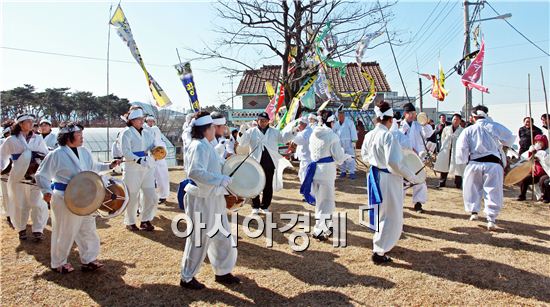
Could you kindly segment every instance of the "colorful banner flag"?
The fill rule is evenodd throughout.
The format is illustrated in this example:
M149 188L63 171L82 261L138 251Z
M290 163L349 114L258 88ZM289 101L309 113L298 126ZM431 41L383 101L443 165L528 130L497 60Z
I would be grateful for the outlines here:
M431 81L432 81L432 90L431 95L439 101L444 101L448 93L443 87L441 84L440 80L434 75L426 74L419 74L422 76L426 78Z
M293 99L288 109L285 113L281 119L278 124L277 129L281 130L289 123L296 119L298 115L298 110L301 103L301 98L308 93L317 79L317 75L309 77L306 81L303 82L302 86Z
M476 57L472 62L465 72L461 79L464 86L471 90L473 88L474 88L482 92L488 93L488 88L476 83L480 79L483 68L484 50L485 44L484 46L484 41L482 41L480 50Z
M280 109L284 102L285 97L285 93L283 85L279 85L277 93L272 97L270 101L265 110L265 112L269 115L270 121L274 121L275 118Z
M269 99L272 99L275 95L275 91L270 81L265 81L265 85L267 94Z
M190 99L191 106L194 112L199 112L200 108L197 92L191 68L190 62L186 62L175 65L175 68L179 77L183 84L185 89L187 92Z
M364 71L363 70L362 74L364 78L368 80L369 84L369 93L365 98L362 108L363 110L367 110L374 99L376 95L376 91L374 78L366 72Z
M346 64L341 62L333 61L335 60L331 59L322 52L321 49L320 45L328 34L331 29L331 25L329 21L325 26L322 32L316 37L315 42L315 50L321 61L323 63L330 67L335 68L339 70L341 76L345 76L346 74Z
M363 39L359 41L356 51L356 61L359 67L363 66L362 65L362 60L364 56L365 52L369 45L371 40L372 40L381 35L384 32L381 32L377 31L377 32L369 34L366 35Z
M142 69L145 75L147 82L149 88L155 101L157 107L163 108L171 105L172 103L160 86L148 72L145 67L143 60L133 37L129 23L124 14L120 5L119 4L109 23L117 29L117 33L126 44L130 50L131 54Z

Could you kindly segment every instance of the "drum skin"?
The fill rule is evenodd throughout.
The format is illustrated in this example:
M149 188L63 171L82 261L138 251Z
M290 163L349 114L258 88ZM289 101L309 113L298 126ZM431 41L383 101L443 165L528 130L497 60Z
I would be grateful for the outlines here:
M222 168L222 173L229 176L241 163L246 158L246 160L232 176L232 182L228 185L227 189L233 194L243 198L252 198L257 196L263 191L266 181L265 174L260 164L251 157L247 158L243 155L233 155L227 159Z
M402 163L411 171L415 174L420 182L424 182L426 179L427 175L424 167L424 169L423 170L424 165L418 156L414 151L408 149L404 149L403 152L403 156Z

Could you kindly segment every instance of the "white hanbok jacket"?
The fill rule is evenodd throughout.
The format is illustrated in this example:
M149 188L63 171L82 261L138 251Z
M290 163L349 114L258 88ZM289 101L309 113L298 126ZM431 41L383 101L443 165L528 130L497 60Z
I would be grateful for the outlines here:
M451 124L443 129L441 137L442 142L441 145L441 149L437 157L437 159L434 165L434 171L439 172L445 173L449 173L455 176L463 176L464 171L466 164L456 164L456 144L459 136L464 129L459 125L454 132Z
M291 140L294 132L290 131L284 133L270 126L264 135L257 126L249 129L236 139L240 146L244 147L248 146L250 152L252 152L251 156L258 162L260 162L263 150L267 149L275 167L275 173L273 183L273 192L280 191L283 187L283 171L287 168L293 168L290 162L278 153L278 144L284 144Z
M433 128L429 124L423 125L425 126L420 125L417 121L413 121L411 127L405 120L401 121L401 126L400 131L408 137L410 142L411 148L413 150L418 154L427 150L425 145L427 140L434 132Z
M335 162L317 164L314 177L314 181L321 181L332 182L332 185L336 178L336 166L353 157L345 153L340 143L339 137L334 133L332 129L324 125L322 126L317 126L314 128L310 138L309 147L312 161L317 161L322 158L332 156Z

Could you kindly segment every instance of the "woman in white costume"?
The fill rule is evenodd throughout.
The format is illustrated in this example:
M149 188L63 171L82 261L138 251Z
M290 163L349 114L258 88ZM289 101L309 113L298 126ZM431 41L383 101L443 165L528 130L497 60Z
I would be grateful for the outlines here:
M371 224L374 225L373 248L372 261L377 264L393 261L386 254L395 246L401 235L403 224L403 177L413 184L418 183L415 174L401 164L402 156L402 149L399 142L389 130L392 126L393 111L387 102L381 102L375 109L377 123L375 129L367 133L361 149L362 160L371 166L368 176L367 185L369 196L369 206L375 211L377 205L378 218L373 213Z
M156 161L155 174L155 179L158 190L158 204L164 204L170 193L169 178L169 173L167 164L166 159L161 159ZM154 116L149 115L146 119L147 124L146 128L148 127L151 132L154 136L155 144L159 144L166 149L166 145L162 138L162 133L159 128L156 124L156 120Z
M42 119L40 122L40 133L44 139L44 141L50 151L54 149L58 146L57 141L57 135L51 131L52 124L51 121L47 119Z
M221 174L222 160L215 150L211 143L215 137L212 119L208 112L202 111L197 113L191 122L192 141L189 146L184 162L190 183L186 185L184 189L186 193L184 197L185 211L195 226L194 230L186 240L182 261L180 287L196 290L203 289L205 286L194 278L199 271L204 260L207 255L215 273L215 281L224 284L236 284L241 281L231 274L236 263L237 257L237 250L233 243L233 238L230 233L230 228L226 212L226 204L224 196L227 192L225 188L231 183L231 177ZM220 230L212 238L206 234L212 230L216 224L221 225L230 236L224 236ZM198 223L204 223L205 228L197 229Z
M335 187L336 171L337 165L341 164L352 157L344 152L337 134L332 129L335 121L335 117L331 111L323 111L319 125L314 128L309 140L309 148L312 162L308 165L303 183L300 190L307 202L315 205L315 213L316 223L313 230L313 237L321 241L327 240L332 233L332 217L335 207Z
M27 240L26 227L30 215L32 222L32 233L35 241L39 241L43 239L43 231L48 219L48 208L46 203L42 199L39 189L35 186L23 183L21 181L29 165L29 159L19 159L23 154L27 157L31 157L33 152L37 152L44 155L48 154L48 149L41 135L37 134L32 131L33 124L36 117L30 114L21 114L16 119L16 123L12 131L12 135L7 138L1 147L0 154L0 169L4 169L6 161L11 157L13 161L12 169L8 181L8 193L13 204L10 215L13 226L19 233L19 240ZM14 174L23 174L17 178Z
M121 133L121 147L123 155L125 159L125 166L123 174L123 180L127 187L129 195L129 200L125 215L124 222L128 230L133 231L145 230L146 231L153 231L154 227L151 222L155 216L157 207L157 195L155 189L155 180L154 173L156 165L154 158L148 154L153 147L161 144L155 144L154 136L149 130L143 128L144 122L144 114L142 109L138 107L131 107L127 117L127 128ZM140 228L136 226L138 208L142 208ZM144 203L139 204L140 200Z
M8 224L13 229L13 225L9 214L13 212L12 205L10 202L8 192L7 181L9 177L9 173L1 175L2 180L0 181L0 185L2 196L2 205L0 214L5 217ZM2 134L0 138L0 147L11 134L11 128L14 123L11 119L2 123ZM4 161L3 165L6 167L8 166L10 162L9 158Z
M462 178L465 168L465 164L456 164L456 143L460 134L464 129L459 125L463 117L459 114L454 114L452 118L452 123L444 128L443 128L441 136L441 148L433 168L435 172L440 172L439 187L445 187L447 178L449 173L454 175L455 188L462 189Z
M57 142L60 146L48 154L38 169L36 176L37 184L41 190L45 201L51 203L52 215L51 262L51 269L63 274L75 271L72 266L67 260L74 242L77 244L83 271L93 271L103 266L97 259L100 249L100 241L96 229L95 215L80 216L73 214L67 207L64 200L64 192L68 184L73 177L83 171L93 171L98 172L107 170L117 165L120 161L115 161L110 164L101 164L94 162L91 152L83 146L82 126L72 123L61 123Z

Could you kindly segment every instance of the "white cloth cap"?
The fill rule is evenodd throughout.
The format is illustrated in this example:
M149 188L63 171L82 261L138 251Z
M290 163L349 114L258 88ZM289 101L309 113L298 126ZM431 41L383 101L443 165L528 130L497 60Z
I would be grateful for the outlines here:
M214 123L213 122L213 120L210 115L206 115L197 119L193 118L191 121L190 126L202 126L210 124Z
M144 116L143 110L141 109L133 109L128 116L128 120L132 120L138 118L143 118Z
M37 118L34 115L30 114L21 114L16 117L16 123L20 123L26 120L30 120L29 119L34 121Z
M383 119L384 116L393 117L394 113L392 108L389 109L384 112L382 112L378 106L375 106L374 109L375 114L379 119Z
M213 125L218 125L216 126L224 125L226 124L226 120L225 117L223 117L219 118L213 119Z
M52 124L50 120L44 118L44 119L41 120L39 124L42 125L40 124L46 123L50 125L51 126Z

